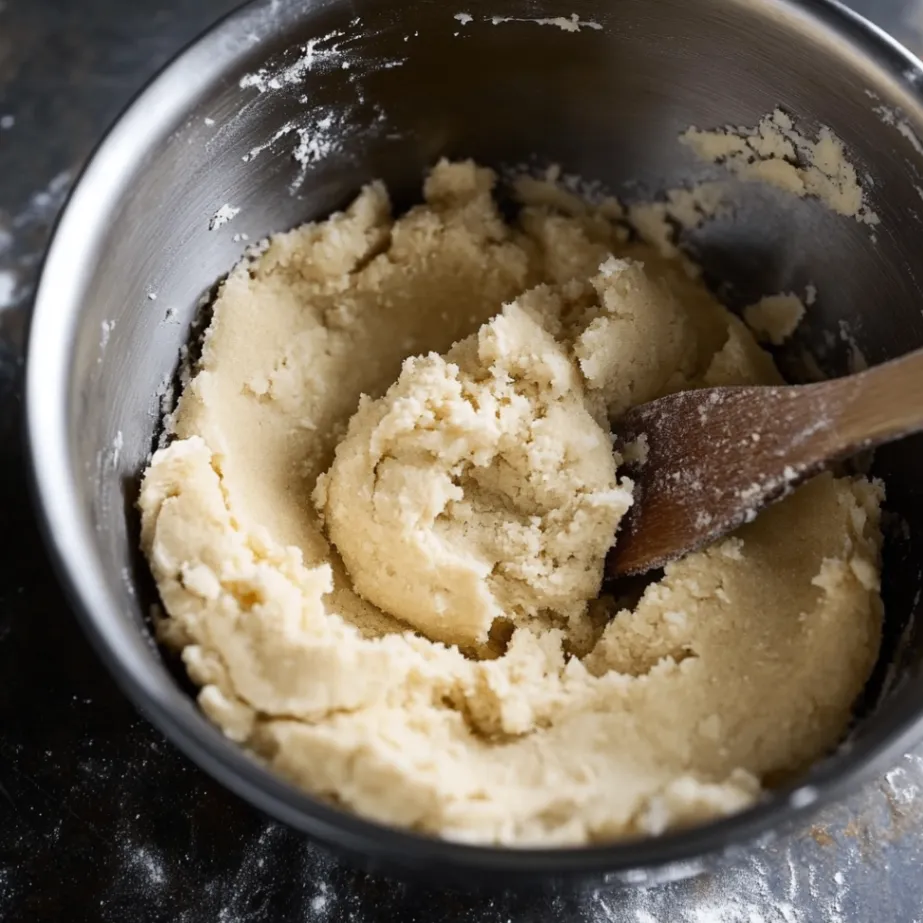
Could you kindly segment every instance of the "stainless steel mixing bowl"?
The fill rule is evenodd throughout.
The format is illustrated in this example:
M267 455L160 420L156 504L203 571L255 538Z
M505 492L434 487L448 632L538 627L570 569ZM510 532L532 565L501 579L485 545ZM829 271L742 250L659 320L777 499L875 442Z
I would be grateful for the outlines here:
M473 156L492 165L555 162L632 200L711 173L675 140L685 126L750 125L779 105L809 131L825 123L846 143L881 222L874 230L806 201L794 207L751 189L736 216L710 226L689 240L712 278L724 280L735 304L760 293L817 287L821 295L794 346L779 358L797 371L795 352L809 347L827 372L844 371L856 346L873 363L922 345L923 170L922 65L883 35L839 6L812 0L458 0L258 0L230 16L180 56L145 90L103 143L74 191L47 258L32 322L27 389L28 430L39 506L51 548L88 633L124 690L173 741L216 778L257 806L326 843L391 868L447 873L462 881L512 881L583 875L644 884L694 872L795 821L899 756L923 731L923 639L913 620L920 611L923 505L919 439L880 452L874 471L887 479L890 509L902 517L889 535L885 574L887 629L883 654L847 746L750 811L705 827L641 842L572 850L498 850L438 842L371 824L295 790L221 735L200 713L183 679L151 639L147 614L156 597L137 548L136 489L158 425L161 395L177 366L200 300L252 241L343 205L365 180L380 176L410 200L427 165L440 155Z

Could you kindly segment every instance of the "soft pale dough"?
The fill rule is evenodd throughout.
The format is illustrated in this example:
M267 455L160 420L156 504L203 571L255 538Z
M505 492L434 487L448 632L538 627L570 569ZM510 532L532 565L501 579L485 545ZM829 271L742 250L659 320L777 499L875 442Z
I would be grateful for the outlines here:
M447 354L407 360L398 381L379 402L363 398L337 451L331 473L321 480L315 494L330 538L342 557L356 592L383 610L407 622L432 639L474 648L487 643L494 623L501 619L519 626L535 620L551 629L557 616L569 623L585 615L588 602L599 594L604 559L622 515L632 503L630 485L619 485L610 437L588 410L582 377L567 350L524 309L515 302Z
M383 187L370 185L347 212L272 239L268 249L237 267L220 289L197 373L185 390L174 418L175 440L153 457L141 490L142 541L166 610L160 637L181 651L205 712L229 735L308 790L370 818L459 840L506 844L571 844L653 833L742 809L759 796L763 782L806 767L840 739L878 652L881 610L878 590L881 489L865 480L821 476L726 540L675 563L637 599L599 597L604 554L633 489L612 454L606 418L667 391L703 385L779 381L778 372L747 329L677 265L625 239L624 229L604 214L568 200L533 199L514 227L503 222L491 198L494 175L473 165L443 163L426 179L425 203L394 222Z

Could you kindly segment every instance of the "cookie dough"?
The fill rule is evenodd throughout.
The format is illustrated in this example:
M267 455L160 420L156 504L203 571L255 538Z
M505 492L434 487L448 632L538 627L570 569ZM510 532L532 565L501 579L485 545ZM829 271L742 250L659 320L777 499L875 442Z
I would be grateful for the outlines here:
M843 142L827 127L821 126L813 138L799 129L789 114L778 108L760 120L756 127L726 127L716 130L701 130L693 126L680 135L680 141L701 158L721 165L741 180L761 182L795 196L815 198L832 211L871 226L879 224L881 220L868 205L856 167L850 160Z
M142 542L166 610L159 637L181 653L205 711L224 732L311 793L377 821L461 841L500 844L577 844L655 833L744 809L774 780L807 767L840 739L877 655L882 612L878 589L881 487L862 478L819 477L724 541L674 563L639 595L601 595L604 555L633 494L609 439L609 416L666 392L709 384L778 382L779 374L750 332L678 264L628 237L615 212L543 192L530 198L514 225L503 221L491 196L495 175L470 163L440 163L426 179L423 204L394 220L384 187L372 183L346 212L276 237L232 272L220 289L197 369L172 418L172 440L150 463L141 488Z
M431 638L471 649L486 644L497 620L553 628L557 618L567 624L585 615L588 601L599 594L604 559L620 519L632 502L631 485L618 483L611 439L588 409L582 376L567 350L527 310L525 297L449 351L445 358L435 355L407 360L397 382L379 402L363 397L330 469L314 493L332 542L341 556L356 593Z
M806 313L806 307L801 298L791 292L766 296L758 302L745 308L743 314L745 321L758 339L776 346L783 344L795 331Z

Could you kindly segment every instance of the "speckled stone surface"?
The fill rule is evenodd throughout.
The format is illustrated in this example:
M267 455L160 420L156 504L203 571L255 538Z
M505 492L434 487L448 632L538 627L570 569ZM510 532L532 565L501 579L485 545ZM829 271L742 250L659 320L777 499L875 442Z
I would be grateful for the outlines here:
M909 922L923 920L923 748L813 825L769 847L752 850L738 866L716 875L642 891L594 890L479 898L358 874L297 834L263 818L189 763L127 703L87 645L56 584L40 542L26 491L19 423L22 351L32 288L50 228L68 190L93 146L133 93L182 45L236 4L230 0L0 0L0 507L4 536L16 536L0 550L0 921L131 921L353 921L518 923L555 920L592 923L834 923L871 920ZM903 0L865 0L856 7L913 47L921 47L922 15Z

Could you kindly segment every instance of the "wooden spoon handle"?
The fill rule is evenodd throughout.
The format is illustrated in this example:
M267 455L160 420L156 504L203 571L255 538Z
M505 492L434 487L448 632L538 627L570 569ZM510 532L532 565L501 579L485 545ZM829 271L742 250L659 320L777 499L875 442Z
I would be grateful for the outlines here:
M923 429L923 350L918 350L903 357L872 368L857 375L818 386L827 389L831 407L837 408L835 424L836 439L844 451L857 451L879 445Z
M709 544L753 518L761 508L789 494L802 481L856 453L923 430L923 349L851 377L810 385L770 387L752 386L705 389L672 394L628 412L616 425L617 442L627 444L645 435L647 442L646 460L635 470L629 469L636 482L635 501L622 523L607 565L610 576L642 573Z

